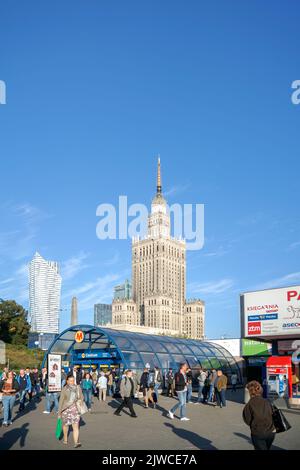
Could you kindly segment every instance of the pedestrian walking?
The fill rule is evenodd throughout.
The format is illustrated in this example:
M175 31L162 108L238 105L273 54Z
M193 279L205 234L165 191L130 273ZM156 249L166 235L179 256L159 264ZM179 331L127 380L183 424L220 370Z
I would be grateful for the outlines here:
M251 381L246 387L249 392L250 400L243 409L243 416L244 422L251 428L251 438L255 450L270 450L275 438L276 432L273 420L273 415L271 403L267 400L263 398L263 389L259 382L255 381Z
M99 395L98 398L100 402L102 402L100 401L106 402L107 390L107 386L108 380L104 372L101 372L98 381L97 386L99 391Z
M84 400L89 412L91 411L92 403L93 383L92 377L91 377L90 373L86 373L82 382L81 381L81 386L84 399Z
M63 427L63 441L64 445L68 445L68 437L69 427L72 426L73 432L74 447L77 448L82 446L79 440L80 424L80 419L81 415L79 409L79 403L84 403L83 395L80 386L75 383L74 375L69 375L67 378L67 382L61 393L59 403L58 417L62 419Z
M169 397L173 398L174 396L175 387L174 380L175 378L174 373L172 368L170 368L166 375L167 394L167 397Z
M193 376L192 371L189 367L187 370L186 376L187 378L187 402L188 404L192 402L193 384Z
M28 395L29 403L32 399L33 393L33 387L34 381L32 372L30 368L26 368L25 372L27 377L28 377L28 383L30 383L30 387L27 393L28 393Z
M205 382L207 379L207 374L205 370L201 369L200 368L198 379L197 377L198 385L198 398L196 402L196 404L203 403L204 401L204 396L203 392L205 387Z
M156 403L158 403L159 395L159 389L161 388L163 380L161 372L159 368L157 367L155 367L154 372L154 388L153 393L157 396L154 398Z
M135 395L136 390L135 389L135 383L133 379L133 374L131 370L127 370L125 374L121 381L120 388L120 392L122 399L122 401L120 405L114 414L119 417L122 411L125 407L128 407L133 418L137 418L137 416L133 407L133 399Z
M217 378L215 384L215 388L217 404L220 408L226 407L226 393L228 380L221 370L220 369L217 373Z
M187 378L186 373L189 366L185 363L180 365L180 369L175 375L175 388L178 398L178 403L168 412L168 416L172 419L174 419L174 414L179 407L180 409L180 415L181 421L189 421L189 418L186 417L186 412L187 390Z
M19 412L22 412L25 408L26 396L28 393L29 397L30 397L32 386L31 380L30 378L30 374L26 374L24 369L21 369L19 375L17 379L19 386L20 397L19 400Z
M209 385L210 385L208 401L209 403L213 403L215 398L215 385L217 378L217 372L214 368L210 373L209 378Z
M12 416L13 414L13 409L16 399L16 395L19 390L19 384L12 371L8 371L0 382L0 393L2 393L2 400L4 417L3 422L3 426L8 426L12 424L13 420Z
M150 394L149 377L149 369L145 368L141 377L140 382L140 389L143 394L145 406L145 408L149 408L149 400L154 406L154 402L151 392Z
M75 367L74 366L72 374L74 378L75 382L76 385L80 385L83 377L82 378L82 373L80 369L81 368Z
M232 388L232 392L236 392L237 387L238 377L236 373L233 373L231 376L231 382Z

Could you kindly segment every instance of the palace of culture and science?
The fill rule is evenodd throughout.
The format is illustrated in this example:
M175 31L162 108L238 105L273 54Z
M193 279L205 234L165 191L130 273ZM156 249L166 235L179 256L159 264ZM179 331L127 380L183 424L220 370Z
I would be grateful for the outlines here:
M200 300L186 301L186 244L184 240L178 240L171 237L171 227L167 204L162 192L161 171L161 164L159 158L157 176L157 192L152 202L151 211L148 220L148 233L145 239L134 239L132 243L132 298L115 299L112 304L112 324L106 326L118 329L153 334L178 335L196 339L204 339L205 303Z

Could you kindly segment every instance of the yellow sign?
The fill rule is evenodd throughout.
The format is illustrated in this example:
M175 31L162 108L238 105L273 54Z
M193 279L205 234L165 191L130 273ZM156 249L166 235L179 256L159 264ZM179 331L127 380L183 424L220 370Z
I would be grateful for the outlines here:
M80 331L77 331L75 334L75 339L76 343L82 343L84 340L84 332Z

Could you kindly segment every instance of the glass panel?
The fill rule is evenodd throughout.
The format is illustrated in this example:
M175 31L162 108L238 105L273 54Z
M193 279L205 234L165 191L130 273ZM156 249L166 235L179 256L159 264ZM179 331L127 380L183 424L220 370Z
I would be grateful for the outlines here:
M200 367L200 363L198 359L197 359L193 356L186 356L186 360L188 361L189 366L192 370L194 368L198 368Z
M177 354L182 352L180 350L177 345L177 344L169 342L164 344L168 351L168 352Z
M171 367L172 359L168 354L164 354L158 353L157 356L160 362L160 367L164 370L169 369Z
M117 341L117 346L118 344L119 349L124 350L133 349L133 347L130 341L126 338L119 337Z
M140 355L138 353L134 352L123 351L123 354L125 359L127 363L134 361L141 361Z
M157 366L157 360L154 354L146 353L142 353L140 354L143 362L144 366L147 364L150 364L150 367L153 368L156 364Z
M191 355L191 354L193 351L188 347L189 346L183 343L178 343L178 346L180 350L185 356L187 355Z
M135 339L134 341L134 345L136 349L140 352L152 352L152 348L151 347L146 341L138 340Z

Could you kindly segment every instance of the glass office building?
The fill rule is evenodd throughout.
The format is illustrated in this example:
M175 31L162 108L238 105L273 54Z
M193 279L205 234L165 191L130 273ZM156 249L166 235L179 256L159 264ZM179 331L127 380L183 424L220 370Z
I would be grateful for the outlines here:
M108 324L108 323L112 323L112 305L110 304L97 304L95 305L94 306L94 326L104 326Z
M241 380L240 370L237 363L232 355L220 345L194 340L163 336L149 335L83 325L72 327L60 334L50 347L47 354L62 354L62 360L70 366L79 365L85 367L117 367L121 369L132 369L140 373L148 363L151 368L157 366L164 372L169 368L177 369L182 362L187 362L192 370L196 373L200 367L207 369L221 369L229 377L235 372Z
M114 287L114 300L125 300L131 299L132 295L132 286L128 279L127 281L126 279L125 283Z

